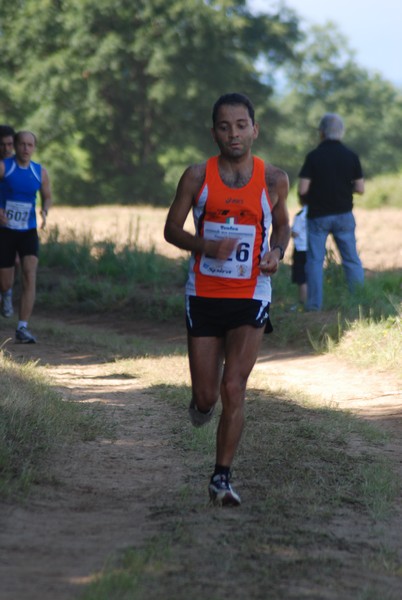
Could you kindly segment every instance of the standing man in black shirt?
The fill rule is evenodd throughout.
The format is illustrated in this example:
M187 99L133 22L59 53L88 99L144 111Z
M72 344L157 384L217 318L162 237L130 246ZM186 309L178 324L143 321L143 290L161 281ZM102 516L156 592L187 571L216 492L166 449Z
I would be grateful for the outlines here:
M364 271L356 249L355 220L352 213L353 205L353 193L364 193L364 179L359 157L341 142L344 132L343 121L339 115L332 113L326 113L319 123L320 144L307 155L299 174L298 192L302 203L308 205L307 223L308 243L306 270L308 295L307 294L306 311L321 311L323 300L323 265L325 257L327 236L332 233L340 253L349 289L353 290L356 285L364 283Z

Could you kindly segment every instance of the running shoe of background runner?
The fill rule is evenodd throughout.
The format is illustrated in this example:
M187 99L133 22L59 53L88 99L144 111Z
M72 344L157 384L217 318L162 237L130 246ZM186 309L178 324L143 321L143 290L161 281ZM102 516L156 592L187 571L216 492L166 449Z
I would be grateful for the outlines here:
M17 328L15 336L16 342L21 343L27 344L30 343L36 343L36 339L26 327L22 327L18 329Z

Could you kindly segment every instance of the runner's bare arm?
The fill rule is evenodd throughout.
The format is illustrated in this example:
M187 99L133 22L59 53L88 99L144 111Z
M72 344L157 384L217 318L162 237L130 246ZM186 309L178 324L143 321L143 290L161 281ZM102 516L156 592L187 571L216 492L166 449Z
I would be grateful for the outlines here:
M4 226L5 225L7 224L7 219L6 215L5 210L4 208L0 208L0 225ZM4 175L5 171L5 165L3 161L1 159L0 161L0 179L2 179Z
M288 245L291 233L288 210L286 202L289 190L289 182L287 174L282 170L267 164L266 171L266 178L271 201L273 205L272 214L272 231L270 239L270 251L263 256L261 263L261 271L268 275L275 273L278 268L280 260Z
M206 165L205 164L195 165L188 167L182 176L179 182L174 200L169 210L166 221L164 230L164 234L166 241L182 249L198 253L205 253L218 259L225 260L228 258L236 244L236 240L230 239L226 239L219 241L207 240L197 235L192 234L184 229L184 224L205 179Z
M42 184L40 189L40 193L42 205L42 207L40 212L42 219L41 229L45 228L47 215L52 203L52 197L49 178L47 170L44 168L42 168Z

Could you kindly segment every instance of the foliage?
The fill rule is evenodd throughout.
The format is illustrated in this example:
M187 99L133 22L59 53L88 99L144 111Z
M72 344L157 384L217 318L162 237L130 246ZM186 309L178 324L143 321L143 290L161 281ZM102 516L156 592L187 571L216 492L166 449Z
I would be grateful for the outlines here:
M169 167L162 158L167 155L180 162L180 150L199 148L198 152L210 152L209 117L213 102L221 93L235 89L248 92L257 104L265 104L272 90L260 81L254 62L262 53L273 64L279 64L292 56L292 45L298 38L297 20L287 11L255 17L246 9L244 0L228 0L224 2L189 0L121 0L112 4L107 0L27 0L10 4L0 0L0 8L4 18L0 40L2 59L1 74L4 85L3 110L7 121L30 123L42 141L41 158L52 172L56 198L63 203L136 202L166 203L168 192L165 177Z
M390 206L398 208L402 208L402 177L401 173L396 175L380 175L366 182L365 191L364 195L358 199L358 205L363 207L372 209L384 206Z
M281 129L283 133L275 142L272 153L279 164L285 164L292 179L296 178L306 153L319 143L318 132L318 122L325 112L338 112L345 121L345 143L350 146L360 155L366 178L382 173L399 172L402 159L402 94L377 73L372 74L358 66L346 39L332 22L325 26L315 26L310 29L306 39L299 47L299 63L287 67L288 87L278 99L282 120Z
M210 116L213 103L221 93L235 90L249 94L255 105L260 131L255 152L286 169L293 183L305 155L317 142L317 124L324 111L338 112L344 117L346 126L345 142L360 154L366 178L376 175L399 172L402 159L402 93L379 75L359 67L346 39L333 24L311 28L304 36L299 27L299 16L284 5L257 15L250 13L245 0L153 0L119 0L112 4L107 0L19 0L13 3L0 0L1 15L0 38L1 66L0 121L36 131L39 139L38 159L49 168L55 200L62 204L139 203L168 205L181 174L188 164L202 161L216 150L210 135Z

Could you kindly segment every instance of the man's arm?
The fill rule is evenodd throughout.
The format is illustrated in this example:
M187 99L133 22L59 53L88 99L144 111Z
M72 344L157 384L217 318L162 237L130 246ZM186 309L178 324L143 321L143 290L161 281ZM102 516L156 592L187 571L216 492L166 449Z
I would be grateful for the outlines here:
M270 251L263 256L260 266L262 272L268 275L275 273L278 269L279 263L288 245L291 232L289 220L289 216L286 202L289 190L289 182L287 174L283 171L274 167L269 166L266 172L266 176L268 181L268 187L271 199L274 205L272 212L272 231L270 239Z
M42 182L40 190L41 202L42 207L40 212L42 219L41 229L45 229L48 212L52 204L52 197L49 177L46 169L42 167Z
M0 207L0 225L5 226L7 223L7 219L6 215L5 210L4 208ZM4 160L0 160L0 179L3 179L5 172L5 165L3 161Z
M195 198L200 190L205 178L205 164L189 166L182 176L179 182L174 200L169 210L166 221L164 231L164 236L166 241L184 250L199 253L205 253L221 260L227 260L236 244L236 240L230 239L225 239L218 241L209 240L189 232L184 229L184 224L191 209Z
M308 203L308 193L310 188L311 180L306 178L301 178L299 179L298 188L298 194L301 204L304 205Z
M365 190L364 178L361 178L356 180L353 183L353 193L363 194Z

